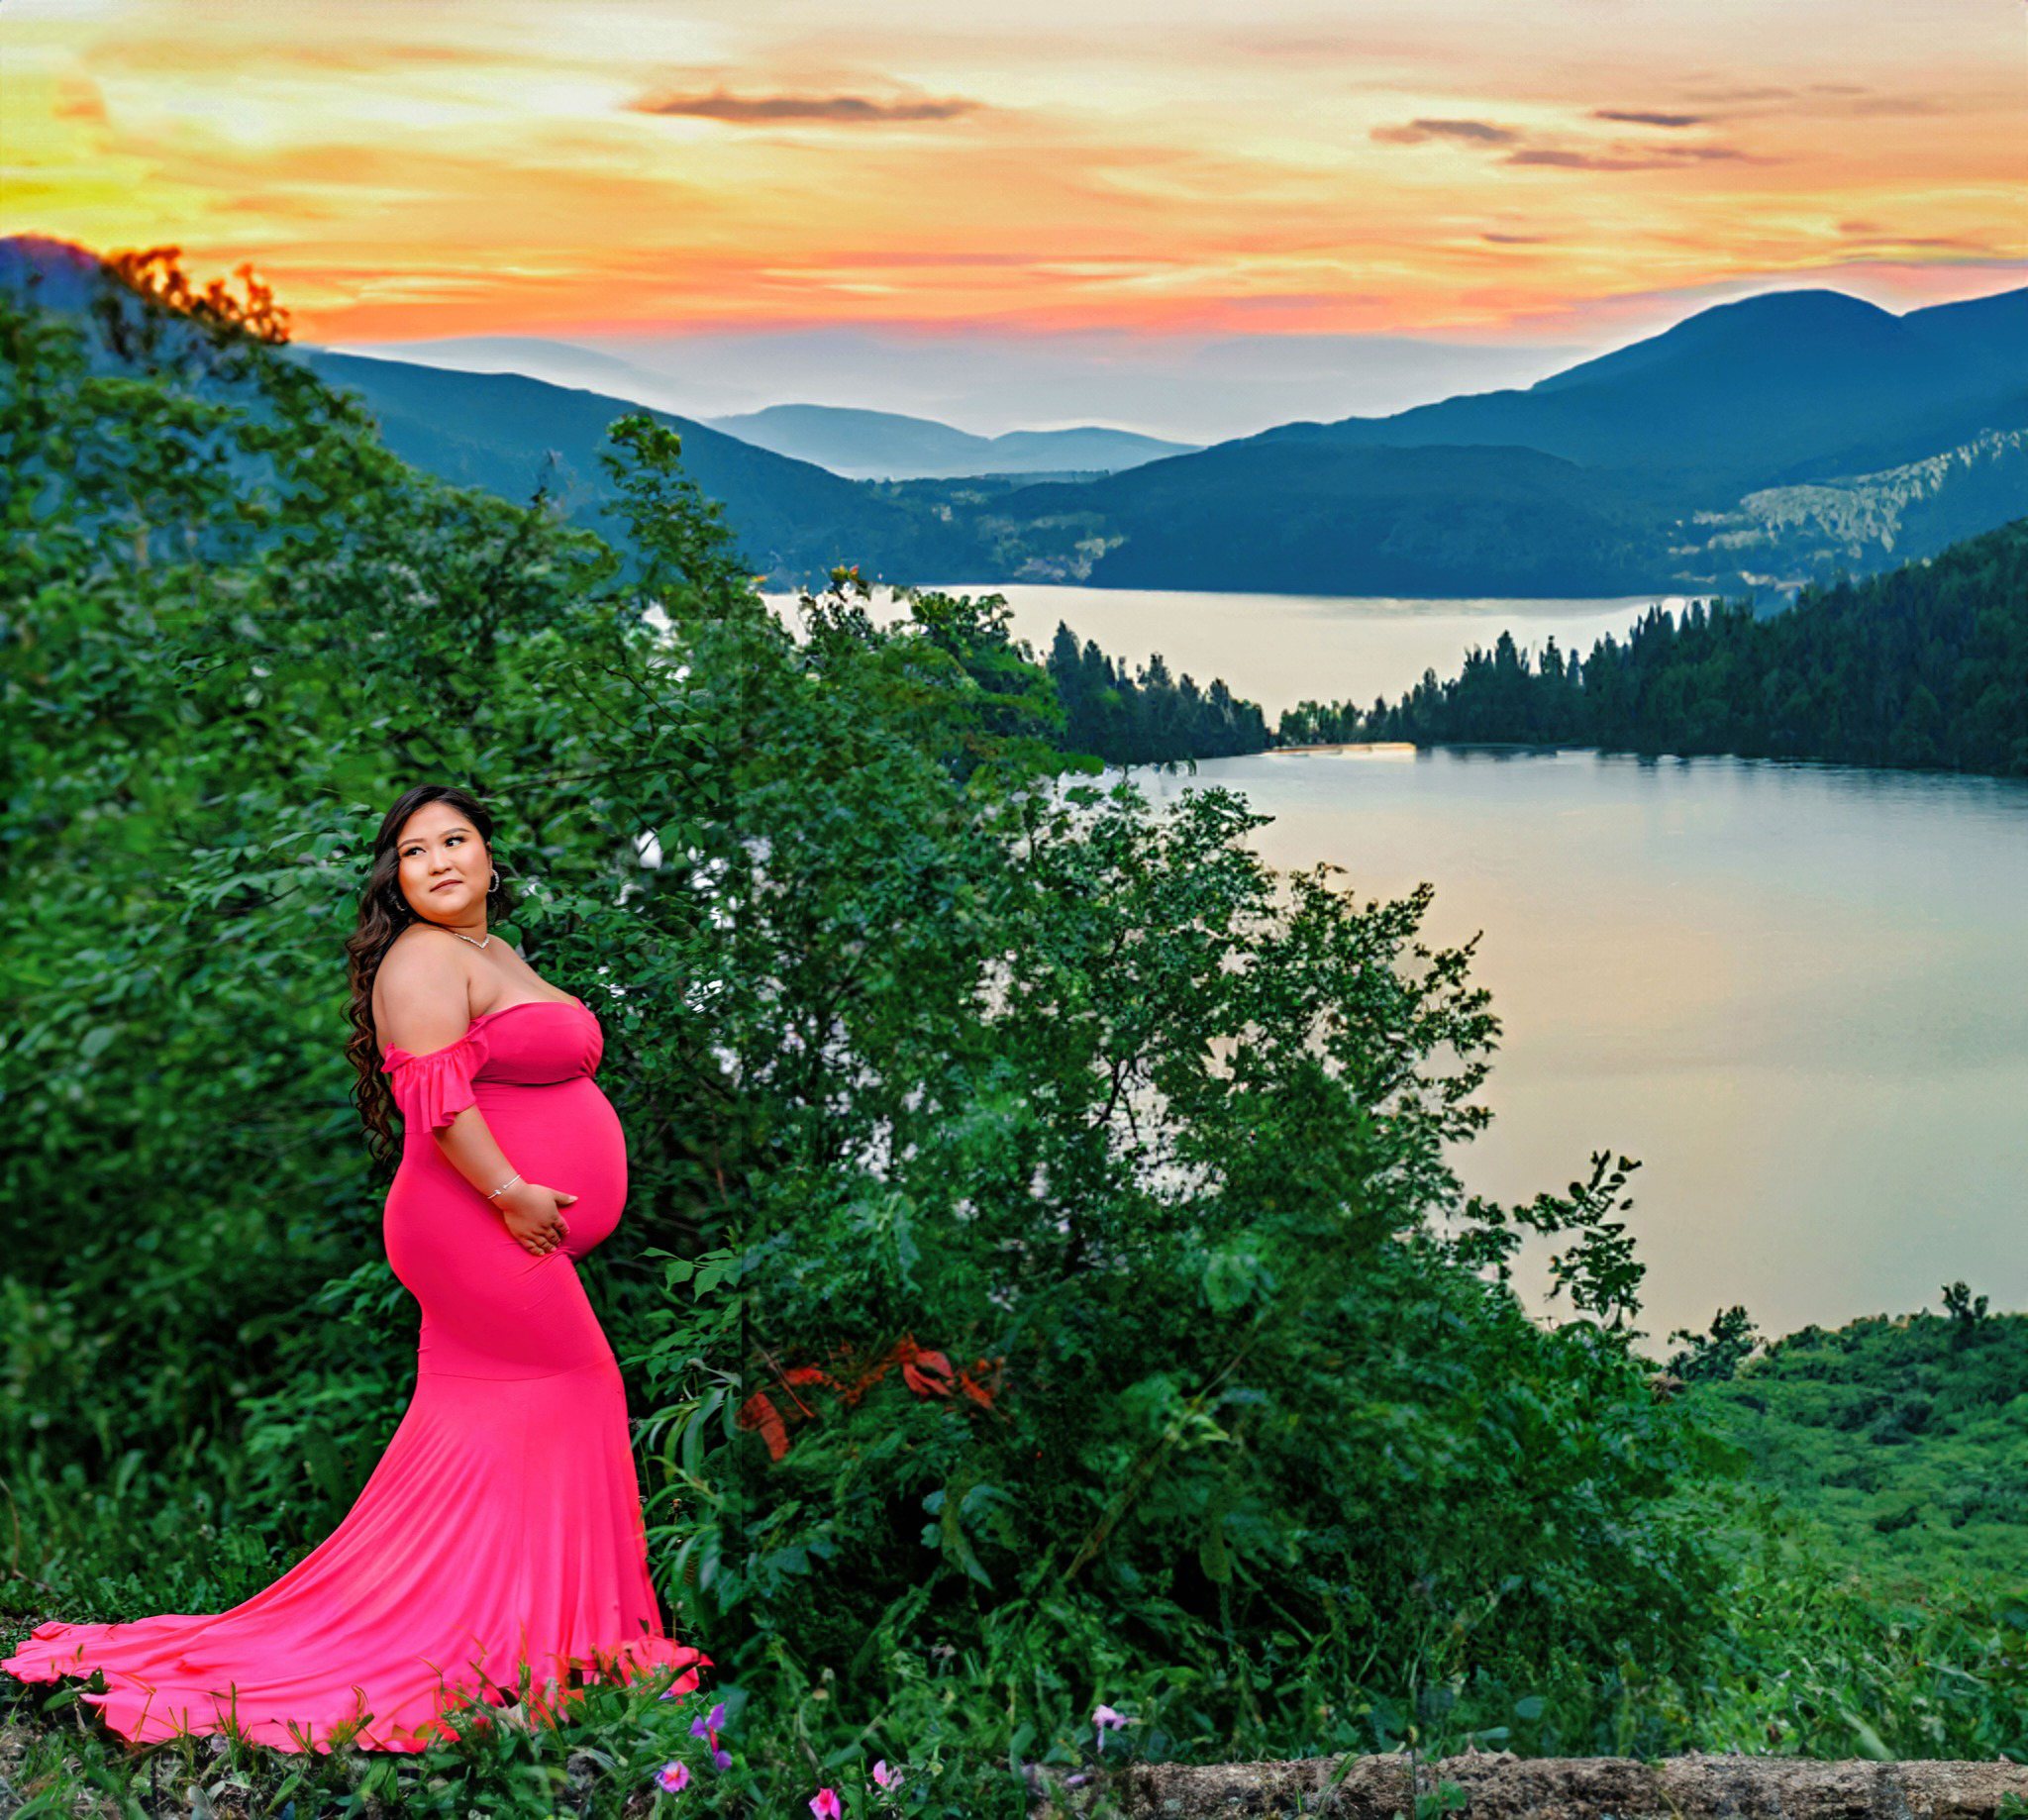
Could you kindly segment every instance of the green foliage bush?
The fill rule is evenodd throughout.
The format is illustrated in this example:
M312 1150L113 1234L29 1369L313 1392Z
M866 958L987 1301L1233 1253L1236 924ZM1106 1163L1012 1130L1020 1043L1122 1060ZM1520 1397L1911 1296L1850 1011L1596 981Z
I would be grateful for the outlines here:
M392 461L358 413L220 305L195 316L114 290L93 327L34 306L0 308L7 541L0 589L8 898L0 1456L17 1529L0 1602L22 1620L224 1605L262 1584L335 1523L385 1442L413 1372L413 1310L380 1259L375 1178L347 1097L341 941L381 805L425 776L463 782L494 804L523 952L598 1008L633 1173L628 1221L587 1266L593 1299L629 1373L657 1577L680 1631L712 1654L741 1752L711 1798L774 1812L878 1758L911 1766L910 1810L972 1814L1017 1794L1020 1765L1477 1742L1534 1750L1664 1750L1734 1722L1742 1640L1723 1623L1740 1557L1693 1498L1724 1459L1685 1404L1658 1397L1636 1349L1639 1272L1622 1226L1626 1161L1517 1209L1467 1199L1452 1168L1499 1031L1469 956L1421 942L1429 894L1364 904L1327 870L1277 879L1251 853L1245 803L1205 789L1166 814L1062 758L1063 701L989 600L922 594L885 630L849 570L788 630L758 601L666 430L623 419L611 459L636 553L627 563L548 510L448 488ZM666 1742L651 1709L617 1694L558 1745L505 1736L401 1785L491 1812L609 1811ZM260 1799L357 1813L379 1769L272 1765ZM1541 1327L1506 1284L1527 1234L1554 1234L1572 1319ZM1133 1723L1094 1735L1100 1702Z
M1943 1563L1974 1579L2024 1591L2023 1560L2028 1558L2028 1317L1974 1314L1971 1299L1953 1304L1949 1314L1860 1320L1832 1332L1812 1328L1774 1343L1730 1379L1699 1386L1696 1404L1706 1425L1755 1456L1757 1477L1780 1491L1792 1512L1823 1532L1835 1553L1862 1564L1882 1586L1918 1584Z

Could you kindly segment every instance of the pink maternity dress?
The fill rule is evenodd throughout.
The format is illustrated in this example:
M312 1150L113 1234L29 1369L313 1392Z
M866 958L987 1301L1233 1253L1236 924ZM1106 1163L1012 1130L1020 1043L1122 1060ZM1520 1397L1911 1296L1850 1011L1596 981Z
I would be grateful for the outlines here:
M650 1577L621 1378L574 1264L614 1230L624 1205L628 1164L620 1121L593 1078L604 1045L597 1017L580 1001L530 1000L482 1014L456 1044L422 1056L391 1048L382 1062L405 1126L402 1158L384 1207L389 1263L422 1306L417 1388L388 1448L351 1511L326 1541L265 1590L222 1615L165 1615L117 1624L43 1624L2 1668L29 1681L103 1671L107 1691L89 1695L115 1730L138 1743L229 1728L271 1748L324 1750L348 1738L362 1748L411 1752L455 1733L452 1699L514 1697L527 1668L539 1709L546 1682L567 1687L572 1670L628 1676L643 1668L677 1668L679 1690L695 1686L701 1655L666 1638ZM432 1134L475 1103L513 1165L529 1180L577 1194L564 1247L536 1259L511 1239L497 1210L450 1164Z

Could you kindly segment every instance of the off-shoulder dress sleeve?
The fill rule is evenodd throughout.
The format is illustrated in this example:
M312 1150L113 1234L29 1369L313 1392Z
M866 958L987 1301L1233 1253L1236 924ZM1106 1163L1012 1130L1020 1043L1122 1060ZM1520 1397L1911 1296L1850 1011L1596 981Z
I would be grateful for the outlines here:
M482 1035L472 1033L442 1049L418 1056L392 1045L386 1052L380 1070L388 1075L393 1098L406 1126L438 1129L450 1126L460 1111L477 1104L473 1080L485 1057Z

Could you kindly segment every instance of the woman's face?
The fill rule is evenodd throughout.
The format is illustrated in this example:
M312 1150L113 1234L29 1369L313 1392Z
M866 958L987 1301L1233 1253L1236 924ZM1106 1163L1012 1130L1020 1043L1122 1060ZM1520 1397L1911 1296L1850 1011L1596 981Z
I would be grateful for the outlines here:
M398 882L403 896L416 914L433 922L448 924L483 923L484 901L493 866L487 846L465 818L448 802L436 801L424 805L405 823L397 843Z

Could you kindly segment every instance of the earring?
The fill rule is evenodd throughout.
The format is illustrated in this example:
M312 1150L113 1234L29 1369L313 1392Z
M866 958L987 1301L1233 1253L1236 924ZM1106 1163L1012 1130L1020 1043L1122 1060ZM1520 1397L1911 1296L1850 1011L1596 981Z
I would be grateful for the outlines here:
M491 882L489 886L489 894L497 892L500 888L500 880L498 870L495 866L492 871Z

